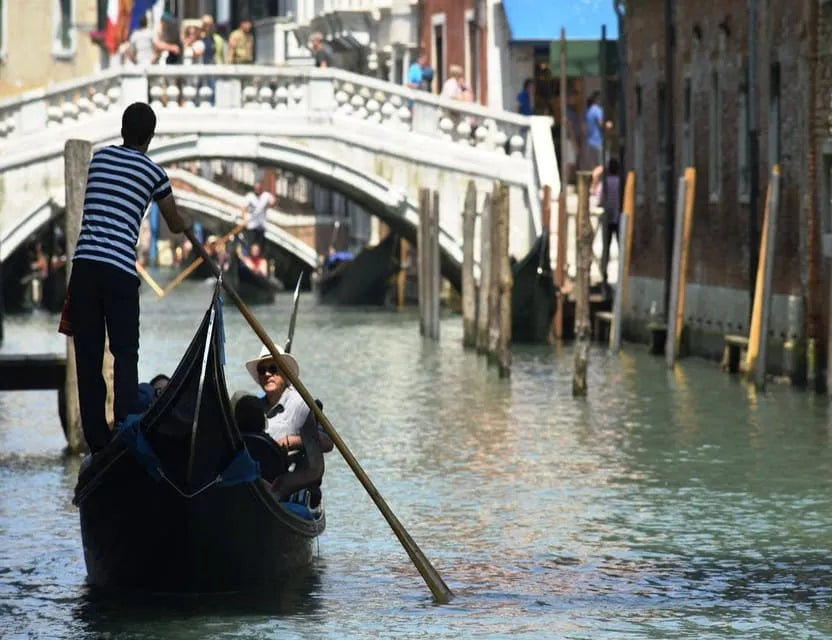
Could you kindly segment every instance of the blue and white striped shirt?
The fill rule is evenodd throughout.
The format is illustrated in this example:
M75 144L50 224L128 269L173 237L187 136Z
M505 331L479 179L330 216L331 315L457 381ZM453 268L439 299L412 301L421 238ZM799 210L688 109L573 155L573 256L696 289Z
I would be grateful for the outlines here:
M73 260L80 259L107 263L138 277L136 269L136 249L141 221L151 199L158 201L173 192L166 171L141 152L124 146L107 146L94 153L89 168L81 229Z

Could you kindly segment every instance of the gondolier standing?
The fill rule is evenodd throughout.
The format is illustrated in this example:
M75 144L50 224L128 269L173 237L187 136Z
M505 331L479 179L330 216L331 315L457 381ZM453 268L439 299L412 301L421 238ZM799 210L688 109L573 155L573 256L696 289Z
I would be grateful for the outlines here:
M271 193L265 190L262 182L258 181L253 185L253 191L248 193L242 211L242 222L246 224L248 245L259 244L261 248L265 248L265 231L268 207L276 205L276 197Z
M73 266L69 290L69 309L75 350L80 410L84 435L92 454L109 444L111 434L105 418L106 387L102 372L106 328L110 350L114 357L114 411L116 424L138 408L139 280L136 268L136 247L141 221L150 202L155 200L170 230L177 234L191 227L191 222L178 212L169 179L164 169L145 155L155 131L156 117L149 104L138 102L126 107L122 119L123 145L104 147L93 154L88 173L81 229L73 259Z

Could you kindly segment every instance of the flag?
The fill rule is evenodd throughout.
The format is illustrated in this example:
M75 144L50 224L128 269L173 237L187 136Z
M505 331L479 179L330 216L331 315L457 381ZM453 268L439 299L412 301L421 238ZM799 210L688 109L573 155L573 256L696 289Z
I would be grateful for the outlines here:
M119 0L107 0L105 35L105 43L108 50L112 53L116 52L121 41L118 32L119 4Z
M120 44L126 40L129 34L129 30L133 6L133 0L107 0L106 23L104 38L105 44L110 53L116 53Z
M141 17L154 8L154 5L164 5L164 0L134 0L131 17L129 31L131 33L139 28Z

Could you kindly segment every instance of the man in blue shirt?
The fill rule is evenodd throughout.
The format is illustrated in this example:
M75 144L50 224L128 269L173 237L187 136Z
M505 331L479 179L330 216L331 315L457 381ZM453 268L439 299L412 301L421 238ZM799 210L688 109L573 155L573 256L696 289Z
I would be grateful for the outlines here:
M603 109L600 104L600 93L596 91L591 96L588 102L588 107L585 117L587 139L586 137L588 161L591 166L588 168L593 169L603 164L602 152L603 146L603 138L604 118Z
M422 84L424 79L423 69L427 67L427 53L421 52L417 60L413 63L411 65L409 69L406 83L409 88L416 90L422 89L423 88Z
M524 80L523 88L521 92L517 94L518 112L523 115L529 116L533 115L533 110L535 89L535 85L533 80L531 78Z

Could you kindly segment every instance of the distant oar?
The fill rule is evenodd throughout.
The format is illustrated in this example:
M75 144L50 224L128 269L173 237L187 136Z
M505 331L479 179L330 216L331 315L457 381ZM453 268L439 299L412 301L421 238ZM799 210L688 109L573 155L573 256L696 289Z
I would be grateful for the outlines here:
M285 353L290 353L295 329L298 307L301 283L303 276L303 272L301 272L298 278L293 298L293 309L291 314L287 340L284 347Z
M201 265L204 260L200 255L182 271L178 274L176 278L167 285L162 294L165 295L171 291L177 286ZM240 223L229 232L220 238L220 242L225 242L230 238L238 233L245 228L245 223ZM197 242L194 246L201 244Z
M137 260L136 265L137 271L159 297L163 297L165 293L159 285L155 281L139 262Z
M313 397L292 370L284 364L283 358L262 326L224 277L221 284L262 343L267 348L284 376L298 391L323 428L327 435L342 455L350 468L383 515L430 589L436 602L442 604L448 603L453 595L438 572L432 565L395 515L321 409L316 404ZM196 238L192 230L188 230L184 233L191 241L196 249L218 277L222 274L219 269Z

